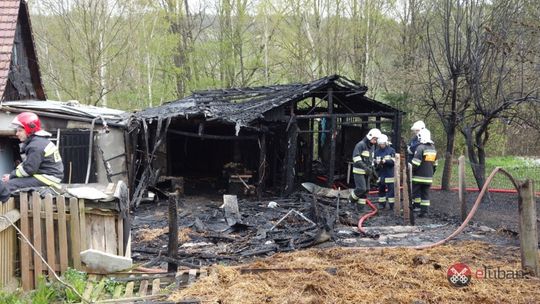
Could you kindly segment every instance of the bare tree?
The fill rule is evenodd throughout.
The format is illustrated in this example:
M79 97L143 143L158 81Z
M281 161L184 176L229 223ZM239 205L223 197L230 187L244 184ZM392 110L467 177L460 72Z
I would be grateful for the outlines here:
M471 10L472 1L462 0L443 0L434 2L433 8L434 14L427 23L427 37L425 45L428 56L427 69L427 75L428 79L425 85L425 97L424 102L427 107L435 112L442 123L446 136L446 144L444 166L442 177L442 189L449 190L451 170L456 134L465 112L469 106L471 97L468 91L464 89L466 85L466 74L469 55L467 46L470 35L470 25L472 21Z
M131 19L124 2L120 0L73 0L69 1L57 0L42 0L35 3L54 18L48 27L40 29L46 32L41 35L37 35L39 44L49 53L50 66L65 67L65 65L52 62L52 58L58 61L69 60L69 72L50 69L52 81L56 86L55 90L66 92L70 98L81 100L89 104L107 106L107 95L112 91L123 81L129 56L126 51L129 44L130 37ZM108 68L114 64L114 71ZM51 30L59 30L52 34Z
M176 37L176 51L173 56L173 60L175 68L176 86L176 92L177 98L182 98L187 94L189 85L192 81L196 82L199 77L199 72L196 66L196 59L194 53L195 44L198 40L200 35L205 28L203 24L205 20L205 16L206 7L202 5L196 8L190 7L190 1L186 0L160 0L159 3L166 13L167 19L170 25L169 31Z
M474 8L475 20L486 20L471 27L471 39L469 45L468 60L467 87L472 99L471 107L466 113L461 131L466 139L467 152L478 187L482 187L485 181L486 145L489 139L490 127L495 120L510 121L523 118L519 113L519 107L527 104L536 108L538 107L538 81L534 78L529 77L526 72L532 69L523 67L533 62L527 59L527 44L523 43L524 33L516 24L523 12L522 1L503 1L494 3L492 7L481 5Z

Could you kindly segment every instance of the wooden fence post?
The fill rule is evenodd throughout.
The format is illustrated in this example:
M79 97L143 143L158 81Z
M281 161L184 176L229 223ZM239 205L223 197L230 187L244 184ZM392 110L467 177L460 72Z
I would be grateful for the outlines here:
M396 152L395 156L394 167L394 196L395 200L394 209L394 214L395 216L399 216L401 211L401 206L400 183L401 185L400 177L401 173L400 171L401 165L400 167L401 161L400 154Z
M519 232L522 269L527 273L538 277L540 273L538 258L538 242L537 219L535 196L533 181L530 179L519 185L519 199L518 203L519 213Z
M20 242L21 258L21 278L23 290L27 291L33 288L32 272L30 269L32 259L31 256L30 248L27 242L21 238ZM28 194L25 192L20 192L20 202L21 224L21 230L24 235L30 238L29 213Z
M410 217L410 211L411 213L410 206L409 185L408 178L407 180L408 174L408 165L406 161L405 160L405 164L402 169L403 179L403 213L404 221L406 225L410 225L411 224Z
M177 221L178 209L178 191L170 193L168 202L169 206L169 213L168 217L169 221L169 229L168 252L168 257L172 259L176 259L178 248L178 225ZM168 264L168 272L176 272L178 269L178 264L170 262Z
M33 245L37 252L42 253L42 242L41 235L42 237L41 228L41 199L38 193L34 192L31 197L32 203L32 210L33 232ZM37 287L39 279L42 274L43 267L42 261L39 256L35 251L34 254L34 281Z
M465 184L465 158L462 154L458 159L458 194L460 206L461 214L461 220L464 221L467 215L466 193Z

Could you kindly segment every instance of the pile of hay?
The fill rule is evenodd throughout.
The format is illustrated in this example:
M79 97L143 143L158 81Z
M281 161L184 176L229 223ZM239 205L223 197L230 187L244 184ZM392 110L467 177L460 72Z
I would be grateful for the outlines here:
M341 248L327 249L316 249L276 255L250 264L232 267L218 266L210 271L210 275L187 288L171 294L170 300L177 301L188 299L197 299L205 303L457 303L538 303L540 296L540 279L473 279L468 286L459 288L451 286L447 278L447 271L450 266L458 262L467 264L474 272L485 265L506 270L520 270L519 250L515 248L500 247L480 242L459 242L448 245L421 251L410 249L375 249L354 251ZM252 271L261 268L281 269L273 271Z

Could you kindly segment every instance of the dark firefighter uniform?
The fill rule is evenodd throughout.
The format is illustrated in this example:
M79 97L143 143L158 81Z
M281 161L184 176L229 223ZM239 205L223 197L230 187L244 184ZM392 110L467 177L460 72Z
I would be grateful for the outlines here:
M415 133L411 139L407 146L407 163L411 163L412 165L412 160L415 154L415 152L420 143L417 135ZM415 197L414 194L413 190L411 188L411 184L408 184L409 190L412 195L412 200L416 209L417 207L418 209L419 205L420 197ZM407 168L407 172L409 172L408 170Z
M379 148L375 150L375 162L379 178L378 183L378 202L383 209L387 202L389 203L391 210L395 201L394 192L394 173L395 155L395 151L392 147L387 144L384 149Z
M410 164L414 156L416 149L420 143L418 139L417 135L414 135L409 142L407 146L407 162Z
M20 144L20 148L21 156L23 161L10 173L10 178L6 183L7 190L11 192L18 189L32 187L50 186L54 191L62 189L60 183L63 177L63 164L57 146L45 137L36 135L31 135L26 141Z
M427 213L428 208L430 205L429 190L433 181L433 177L437 164L437 153L433 143L428 143L424 144L419 144L416 149L412 162L413 166L412 187L414 202L420 204L421 214Z
M371 173L375 144L374 146L366 136L364 139L357 143L353 151L352 160L353 158L353 173L355 184L355 189L351 193L351 199L361 205L365 205L368 191L369 189L369 177Z

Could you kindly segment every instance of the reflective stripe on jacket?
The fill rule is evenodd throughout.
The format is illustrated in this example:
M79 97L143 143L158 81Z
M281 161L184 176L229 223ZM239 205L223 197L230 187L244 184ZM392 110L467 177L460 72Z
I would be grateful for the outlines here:
M413 165L413 174L412 181L418 183L432 184L433 178L434 170L437 165L438 159L436 150L434 144L428 143L430 144L421 144L417 147L413 158L411 162Z
M356 144L352 154L353 164L353 173L358 174L366 174L366 170L368 170L372 166L374 150L374 146L366 137Z

